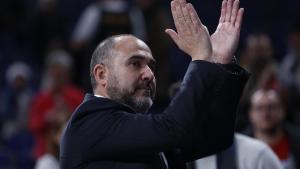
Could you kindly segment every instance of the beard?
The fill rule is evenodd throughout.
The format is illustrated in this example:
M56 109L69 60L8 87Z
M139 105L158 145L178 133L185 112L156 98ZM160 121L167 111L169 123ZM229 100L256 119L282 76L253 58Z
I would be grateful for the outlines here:
M126 105L130 107L138 113L146 113L152 105L153 104L153 100L155 96L155 86L154 84L151 88L150 83L151 82L141 82L137 84L133 84L132 86L126 88L121 86L116 76L112 75L113 76L109 76L107 83L107 93L108 95L111 99ZM140 93L141 91L140 95L136 95Z

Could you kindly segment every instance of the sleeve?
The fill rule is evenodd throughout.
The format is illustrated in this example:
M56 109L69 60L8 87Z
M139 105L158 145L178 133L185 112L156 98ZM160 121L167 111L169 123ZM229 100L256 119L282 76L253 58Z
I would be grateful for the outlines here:
M233 124L227 124L228 123L234 123L234 113L227 114L227 112L223 113L220 109L219 116L213 117L210 116L206 105L211 99L208 98L219 96L223 90L231 89L230 85L238 86L236 93L238 96L244 83L236 77L232 78L230 74L221 67L221 66L204 61L193 61L190 64L179 91L166 110L160 114L150 114L146 115L140 114L132 114L120 111L114 111L103 114L96 118L89 118L89 122L79 128L79 133L86 133L80 137L87 144L81 146L87 146L83 156L89 159L113 159L137 157L145 155L168 150L177 147L183 147L192 142L194 134L196 129L198 136L220 138L224 135L222 130L212 136L207 133L211 132L206 128L209 123L215 124L214 119L218 122L224 117L229 130L233 132ZM206 150L214 151L214 147L222 143L214 144L209 142L211 138L203 138L205 144L200 146ZM230 108L235 108L237 100L230 101L226 96L218 98L222 100L226 98ZM222 139L232 140L228 136L232 137L233 133L224 134L228 137ZM96 132L98 135L96 139L92 139ZM204 152L199 151L200 154Z
M244 87L249 77L249 73L244 70L236 64L229 64L225 65L217 64L223 72L220 71L218 75L220 78L216 83L215 87L209 92L209 96L206 101L202 104L206 105L202 116L198 116L197 124L192 137L191 142L188 143L187 146L181 149L182 157L186 161L191 161L197 159L222 151L231 145L233 141L234 132L236 115L236 110Z

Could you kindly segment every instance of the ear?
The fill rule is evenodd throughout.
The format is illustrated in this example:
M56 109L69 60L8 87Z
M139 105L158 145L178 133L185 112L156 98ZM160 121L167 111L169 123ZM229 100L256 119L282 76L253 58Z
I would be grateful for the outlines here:
M107 82L107 68L102 64L98 64L94 67L93 72L94 76L96 81L100 86L105 87Z

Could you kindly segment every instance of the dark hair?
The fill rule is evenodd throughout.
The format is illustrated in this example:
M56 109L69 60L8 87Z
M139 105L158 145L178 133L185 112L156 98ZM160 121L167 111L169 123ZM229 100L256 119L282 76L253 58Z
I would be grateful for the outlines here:
M102 64L106 66L109 66L109 62L112 56L113 56L113 52L115 47L115 39L119 37L128 36L133 36L128 34L127 34L123 34L121 35L117 35L109 37L101 42L96 48L93 53L92 56L90 64L90 71L91 85L93 90L95 89L97 84L93 72L94 67L98 64Z

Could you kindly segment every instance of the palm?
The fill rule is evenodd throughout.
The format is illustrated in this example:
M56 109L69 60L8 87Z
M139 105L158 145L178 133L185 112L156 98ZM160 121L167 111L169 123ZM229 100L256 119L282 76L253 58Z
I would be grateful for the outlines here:
M242 19L243 9L238 9L239 3L240 2L236 0L233 4L232 0L227 1L223 1L222 5L220 21L218 26L216 30L211 36L211 40L213 51L213 58L214 62L221 63L229 63L231 60L233 56L235 51L236 51L239 40L240 32L240 28Z
M167 29L166 32L174 41L181 50L192 57L192 60L210 60L212 55L212 47L210 39L209 34L206 27L202 23L195 9L190 3L186 3L186 0L173 0L171 3L171 8L172 14L177 32L171 29Z
M214 57L223 58L223 60L230 60L232 56L233 56L238 44L239 38L239 32L236 32L234 28L230 25L226 23L220 23L215 33L211 35L211 39L213 51L213 55Z

